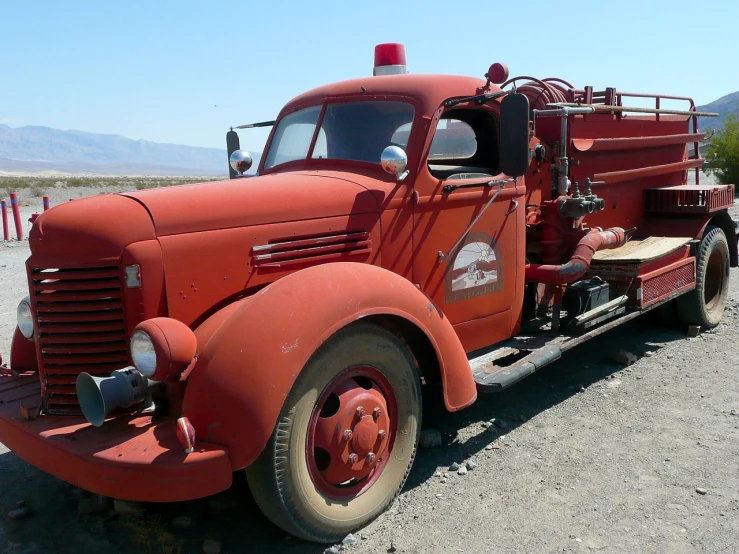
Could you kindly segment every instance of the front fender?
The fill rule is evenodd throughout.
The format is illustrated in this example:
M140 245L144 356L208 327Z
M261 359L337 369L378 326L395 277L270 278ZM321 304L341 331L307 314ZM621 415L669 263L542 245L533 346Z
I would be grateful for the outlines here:
M11 345L10 364L10 368L19 373L30 372L38 372L38 365L35 342L24 337L17 326L16 327Z
M196 435L209 442L229 447L234 470L245 467L254 461L269 440L286 397L300 371L319 346L339 329L361 318L378 314L388 314L404 318L424 332L435 350L441 372L446 407L451 410L461 409L476 400L476 390L465 352L450 323L431 301L410 282L394 273L371 265L352 263L332 263L309 268L284 277L249 298L236 302L215 315L196 331L200 339L198 358L189 376L182 411L195 427Z

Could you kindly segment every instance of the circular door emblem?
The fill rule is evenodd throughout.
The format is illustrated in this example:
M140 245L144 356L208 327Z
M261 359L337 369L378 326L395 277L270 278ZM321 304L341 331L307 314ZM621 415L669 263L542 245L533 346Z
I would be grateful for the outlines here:
M487 294L501 290L502 286L502 267L491 236L484 233L471 233L453 255L445 280L445 294L447 303L454 302Z

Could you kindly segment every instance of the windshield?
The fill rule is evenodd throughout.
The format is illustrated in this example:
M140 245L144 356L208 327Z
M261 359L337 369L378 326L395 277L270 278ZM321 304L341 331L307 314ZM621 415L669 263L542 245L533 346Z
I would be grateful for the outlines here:
M315 159L334 159L351 160L379 164L382 151L388 146L397 145L406 149L415 112L413 106L404 102L388 101L364 101L328 104L326 108L311 157ZM264 170L295 159L306 159L318 122L321 106L313 106L283 117L279 122L265 160Z

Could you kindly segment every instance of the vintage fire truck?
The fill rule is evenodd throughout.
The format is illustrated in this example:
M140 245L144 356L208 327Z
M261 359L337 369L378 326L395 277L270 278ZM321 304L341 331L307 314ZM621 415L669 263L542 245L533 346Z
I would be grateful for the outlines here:
M241 177L252 163L233 129L227 134L231 180L96 197L60 205L39 216L32 229L27 267L29 296L20 302L9 363L0 370L0 441L30 463L83 489L123 500L169 502L208 496L231 487L233 472L245 469L254 497L268 518L288 532L311 541L332 542L377 516L395 499L412 466L421 430L421 394L427 385L440 384L446 409L456 411L473 404L479 392L499 392L555 360L572 347L658 307L686 325L716 327L724 312L730 267L737 266L736 224L728 214L735 187L688 183L688 171L701 165L697 112L691 98L578 88L560 79L509 78L506 66L494 63L484 78L407 74L404 47L388 43L375 48L375 75L316 88L289 101L275 120L241 127L273 126L255 176ZM665 109L665 100L684 100L684 109Z

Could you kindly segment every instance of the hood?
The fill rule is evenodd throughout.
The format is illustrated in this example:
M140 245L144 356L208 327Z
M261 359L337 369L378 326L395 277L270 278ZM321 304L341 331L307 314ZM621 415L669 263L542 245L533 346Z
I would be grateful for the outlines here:
M256 177L186 185L128 193L121 195L136 201L149 211L157 237L215 230L364 213L377 213L379 209L376 199L366 188L353 181L319 172L301 172L279 173Z
M29 242L32 255L28 262L33 265L35 259L39 259L47 267L67 267L71 265L96 263L102 260L119 258L126 247L134 242L155 239L155 232L151 219L145 208L132 199L117 195L107 194L68 202L59 205L41 214L34 224L29 235Z

